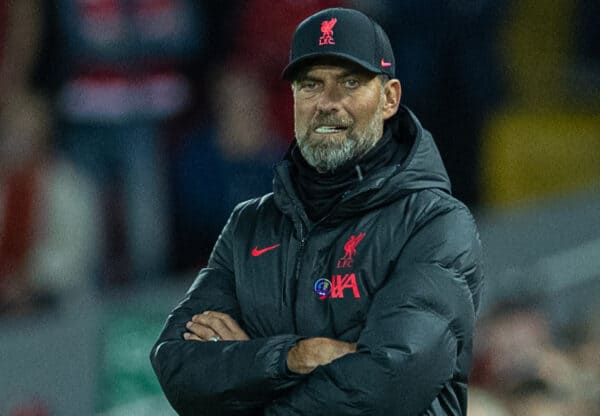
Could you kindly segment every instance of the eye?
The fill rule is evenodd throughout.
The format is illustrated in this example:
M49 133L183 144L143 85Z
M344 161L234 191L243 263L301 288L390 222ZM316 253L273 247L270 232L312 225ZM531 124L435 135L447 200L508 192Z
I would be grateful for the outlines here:
M344 86L349 89L355 89L359 87L360 85L360 81L357 79L353 78L349 78L345 80L344 81Z
M315 90L317 87L317 82L313 80L303 80L299 82L299 89L307 92Z

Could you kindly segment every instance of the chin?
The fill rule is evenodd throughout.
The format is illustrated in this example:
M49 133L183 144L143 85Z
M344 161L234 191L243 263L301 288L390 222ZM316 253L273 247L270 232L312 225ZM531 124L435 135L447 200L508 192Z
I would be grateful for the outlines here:
M348 132L346 131L336 133L330 133L326 134L313 132L308 138L309 143L314 144L321 143L325 142L333 144L339 144L347 140L348 140Z

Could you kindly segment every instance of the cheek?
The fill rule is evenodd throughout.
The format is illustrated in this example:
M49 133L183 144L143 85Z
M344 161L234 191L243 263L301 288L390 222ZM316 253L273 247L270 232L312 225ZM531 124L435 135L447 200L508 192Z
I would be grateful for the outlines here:
M347 112L357 119L363 119L372 117L372 115L376 113L381 100L381 91L374 88L366 88L348 96L345 102L345 108Z
M314 106L303 103L295 100L294 107L294 114L295 122L298 124L304 125L310 122L315 113Z
M351 113L350 113L355 122L356 126L364 127L370 124L377 111L377 106L366 105L362 105L352 109Z

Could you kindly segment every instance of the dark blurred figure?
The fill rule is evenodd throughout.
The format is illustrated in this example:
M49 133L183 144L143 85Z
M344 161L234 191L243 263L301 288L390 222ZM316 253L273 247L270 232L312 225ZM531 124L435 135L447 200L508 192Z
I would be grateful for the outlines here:
M47 103L40 96L11 96L11 101L0 110L0 314L11 315L21 315L52 304L65 293L91 286L98 269L101 250L101 237L98 222L98 203L92 183L68 162L53 152L49 142L51 131L51 116Z
M174 152L171 171L174 192L175 232L174 257L178 271L195 270L204 265L216 240L232 209L240 201L270 192L272 179L272 166L284 153L283 138L275 137L268 129L266 123L267 94L262 85L252 77L240 78L232 74L225 74L215 83L211 94L214 119L184 136Z
M40 2L36 0L24 0L18 1L0 0L0 106L4 105L11 97L25 94L31 87L31 78L39 51L41 19Z
M573 29L575 45L575 55L570 66L570 78L571 82L570 86L575 93L577 99L585 104L589 104L597 108L600 106L600 23L600 2L593 0L578 0L575 5L575 20Z
M206 94L209 98L197 117L197 123L181 133L182 139L174 147L171 164L171 176L173 192L174 232L173 257L177 270L195 270L204 264L232 208L239 202L271 191L272 165L282 157L293 136L293 103L290 85L281 79L281 69L286 66L289 43L297 22L319 9L344 4L338 0L318 0L273 2L264 0L239 1L235 7L224 15L221 9L212 7L213 2L207 2L212 12L209 19L212 23L210 48L215 52L207 62ZM225 38L233 43L223 43Z
M576 26L574 30L576 38L577 50L578 55L588 60L597 67L600 66L600 26L598 22L600 18L600 5L597 1L591 0L578 0L575 7L576 13Z
M389 35L396 55L398 77L403 81L402 102L410 107L434 135L452 182L453 194L471 206L478 205L480 196L479 183L479 154L482 128L488 113L502 100L504 87L503 72L500 56L497 52L497 37L500 24L504 15L507 2L486 0L477 1L443 0L426 1L414 0L401 1L385 0L374 2L355 0L363 8L378 16Z
M99 185L106 205L105 226L110 233L106 282L141 281L167 274L170 239L170 215L168 205L168 183L166 173L166 154L165 124L186 111L192 101L194 90L190 67L200 55L204 41L204 15L200 3L190 0L53 0L48 3L46 20L47 48L45 65L40 72L41 81L55 96L61 120L61 147L80 166L86 169Z

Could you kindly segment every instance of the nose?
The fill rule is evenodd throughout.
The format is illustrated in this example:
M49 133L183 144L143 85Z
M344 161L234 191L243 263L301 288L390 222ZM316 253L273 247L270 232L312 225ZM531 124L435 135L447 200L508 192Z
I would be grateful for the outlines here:
M319 97L317 104L317 110L324 113L328 113L337 112L340 108L342 96L337 85L328 85L326 84L323 89Z

